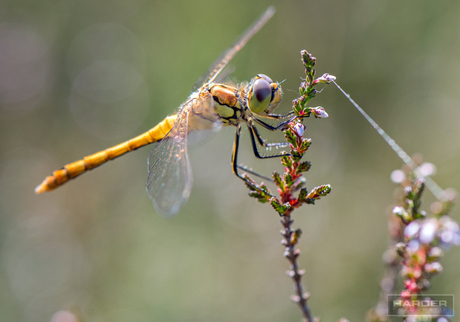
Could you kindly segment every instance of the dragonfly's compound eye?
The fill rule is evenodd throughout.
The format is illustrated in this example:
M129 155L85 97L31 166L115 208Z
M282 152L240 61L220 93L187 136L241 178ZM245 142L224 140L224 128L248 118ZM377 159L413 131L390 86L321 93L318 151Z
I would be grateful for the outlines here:
M269 83L263 79L259 79L254 82L253 89L254 94L258 102L262 102L265 101L268 96L271 96L271 88Z
M267 76L263 75L257 75L260 77L253 82L252 87L249 93L249 100L248 104L251 111L255 113L259 113L267 109L270 103L272 96L272 89L268 80L260 76L264 76L271 81Z
M258 74L257 76L260 78L265 79L269 84L273 83L272 79L266 75L264 74Z

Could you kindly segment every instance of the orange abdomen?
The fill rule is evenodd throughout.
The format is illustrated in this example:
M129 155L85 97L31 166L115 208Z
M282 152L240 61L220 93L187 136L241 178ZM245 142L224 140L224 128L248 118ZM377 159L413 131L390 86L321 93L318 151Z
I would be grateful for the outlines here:
M152 129L140 135L125 142L85 157L82 159L66 165L61 169L55 171L42 182L35 190L37 194L53 190L61 185L85 172L116 158L126 153L152 143L157 142L164 138L167 133L171 130L177 118L177 115L173 115L166 118Z

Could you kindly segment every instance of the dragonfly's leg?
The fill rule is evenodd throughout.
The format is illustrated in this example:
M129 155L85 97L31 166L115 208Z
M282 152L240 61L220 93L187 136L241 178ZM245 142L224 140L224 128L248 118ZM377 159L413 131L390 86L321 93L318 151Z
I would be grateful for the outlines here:
M251 138L253 134L259 143L261 145L265 147L267 145L265 141L260 135L253 122L249 121L248 124L248 128L250 132L251 136ZM252 132L254 133L251 133Z
M241 166L237 164L238 153L239 145L239 141L241 130L241 126L239 123L236 127L235 139L233 147L231 163L232 165L232 169L234 174L241 179L248 185L252 188L258 191L260 191L266 193L268 192L262 191L261 190L261 189L257 187L252 183L240 174L239 175L238 170L239 168L251 173L260 177L264 177L252 171L247 171L244 166Z
M248 122L248 128L251 139L251 140L253 151L256 157L260 159L279 157L283 155L287 155L286 151L285 153L282 152L277 154L262 156L258 151L256 139L260 144L262 146L266 148L271 149L272 147L277 148L283 148L287 146L289 144L285 143L266 143L264 139L262 138L258 132L257 128L255 126L252 122Z
M268 130L273 131L281 129L286 126L289 122L293 121L293 120L298 117L296 116L293 117L285 121L279 123L278 125L274 126L270 125L259 119L254 117L253 120Z
M262 179L270 182L274 182L274 180L273 179L260 174L256 172L251 169L250 169L244 165L240 164L241 165L237 165L238 168L246 172L258 177Z
M238 177L244 181L247 182L247 180L238 173L238 168L239 168L237 163L239 144L239 140L241 132L241 125L239 124L236 126L235 139L232 152L232 157L231 161L233 173Z
M265 117L271 119L283 119L290 116L294 115L294 112L292 111L283 115L270 113L263 117Z

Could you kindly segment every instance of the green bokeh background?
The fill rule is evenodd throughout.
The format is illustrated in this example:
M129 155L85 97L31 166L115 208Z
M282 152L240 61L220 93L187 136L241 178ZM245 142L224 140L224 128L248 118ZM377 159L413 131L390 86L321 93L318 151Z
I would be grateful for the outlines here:
M339 83L409 154L420 152L439 169L434 179L443 187L459 188L460 148L460 79L460 2L447 0L369 1L172 1L118 0L112 1L0 0L0 321L50 321L55 311L70 310L82 321L298 321L301 313L289 299L293 285L285 273L289 264L282 256L279 218L270 207L247 197L247 188L231 173L230 160L234 129L224 128L208 142L189 151L196 182L189 201L176 217L167 219L157 215L145 193L147 148L141 149L87 174L52 193L38 196L32 191L45 176L62 165L125 140L152 127L181 104L200 75L271 3L278 12L232 61L233 79L244 81L261 72L281 82L285 93L280 112L288 112L303 74L299 51L304 48L317 57L317 75L327 72L336 75ZM387 245L387 215L394 201L394 185L388 176L402 162L331 84L311 104L325 106L329 119L307 119L307 134L314 141L306 157L314 165L307 175L308 187L329 183L333 192L314 206L304 207L295 213L295 226L302 228L300 267L306 270L304 285L312 295L309 303L314 314L324 321L334 321L344 316L355 321L363 320L367 310L378 301L380 277L383 271L381 256ZM456 248L443 258L445 272L433 280L433 293L460 294L459 253ZM243 133L241 161L263 173L282 169L277 160L256 161L251 151L247 133ZM433 198L426 192L426 209ZM451 215L459 220L458 207Z

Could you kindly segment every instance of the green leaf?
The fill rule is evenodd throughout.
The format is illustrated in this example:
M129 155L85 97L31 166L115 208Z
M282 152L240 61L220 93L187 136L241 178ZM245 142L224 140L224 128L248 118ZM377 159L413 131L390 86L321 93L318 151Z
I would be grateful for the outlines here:
M251 189L253 188L249 185L247 184L249 183L253 185L256 185L254 180L245 173L244 172L243 177L247 186Z
M248 196L258 199L258 202L263 203L264 203L268 202L271 197L271 196L263 192L260 192L256 190L251 190L248 194L250 195Z
M284 182L281 177L280 174L275 171L274 170L272 177L274 180L275 185L277 185L282 191L283 192L285 191L285 187L286 187Z
M303 114L303 117L309 117L309 116L311 113L311 107L306 106L306 105L310 99L308 98L307 98L303 101L305 101L305 105L302 107L296 115Z
M260 189L262 190L266 193L270 193L270 191L265 183L262 182L259 186Z
M293 163L292 160L291 156L287 155L288 156L283 156L281 157L281 161L282 165L288 168L291 168Z
M296 173L297 174L299 174L303 172L307 172L311 167L311 162L307 161L303 162L301 162L298 167Z
M288 129L284 131L284 135L288 143L292 144L295 147L297 147L297 142L295 134L291 129Z
M271 193L266 184L262 183L258 186L253 179L246 174L244 174L243 177L246 181L245 182L246 187L250 190L248 194L251 197L258 199L259 202L264 203L268 202L268 201L271 197Z
M255 190L251 190L248 194L250 195L248 196L255 198L259 198L264 197L262 196L264 195L259 192Z
M306 197L308 193L307 188L302 188L299 193L298 198L299 201L301 202L305 201Z
M296 162L300 162L301 158L303 157L303 154L298 152L299 151L293 150L291 152L291 159L293 163Z
M294 112L297 116L298 114L302 109L302 107L299 100L298 99L294 99L296 100L293 100L293 107L292 107Z
M284 174L284 180L286 183L287 187L291 187L293 183L292 175L289 172Z
M317 192L320 196L324 196L330 193L331 191L331 186L328 184L324 185L322 185L315 188Z
M325 196L331 192L331 186L329 185L322 185L312 189L312 190L305 198L305 202L308 204L314 204L317 199L318 201L321 197Z
M282 204L277 198L273 197L270 200L270 202L273 208L281 215L285 214L291 207L292 206L288 203Z
M263 197L265 198L258 198L258 202L263 203L267 203L269 200L269 198L267 197Z
M308 149L311 144L311 140L310 138L307 138L303 139L300 147L302 151L304 151L308 150Z

